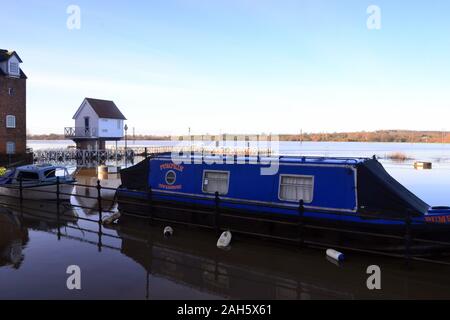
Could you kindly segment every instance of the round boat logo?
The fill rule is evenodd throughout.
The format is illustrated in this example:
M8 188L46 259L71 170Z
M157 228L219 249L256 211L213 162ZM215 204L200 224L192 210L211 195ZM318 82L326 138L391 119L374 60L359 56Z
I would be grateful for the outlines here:
M171 186L175 184L176 180L176 175L175 171L171 170L167 172L165 176L165 181L167 185Z

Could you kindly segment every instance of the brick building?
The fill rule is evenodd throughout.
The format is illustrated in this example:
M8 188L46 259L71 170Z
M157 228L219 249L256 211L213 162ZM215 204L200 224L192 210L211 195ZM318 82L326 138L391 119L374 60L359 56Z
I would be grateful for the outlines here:
M26 82L27 78L20 67L22 61L16 52L4 50L0 49L0 164L19 161L26 158Z

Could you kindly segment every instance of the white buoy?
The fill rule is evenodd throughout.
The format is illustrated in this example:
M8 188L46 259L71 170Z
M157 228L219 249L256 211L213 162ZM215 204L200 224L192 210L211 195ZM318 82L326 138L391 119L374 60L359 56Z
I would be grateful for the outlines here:
M326 256L326 260L334 265L338 267L341 267L342 266L342 262L341 262L329 257L330 256Z
M115 213L111 215L106 218L102 221L103 225L109 225L111 224L120 218L120 213Z
M339 262L344 260L344 254L333 249L327 249L326 254L329 257Z
M231 241L232 235L230 231L227 231L223 232L218 240L217 245L218 248L226 248L230 245Z
M169 237L172 236L174 231L173 231L172 227L168 226L164 229L163 233L165 237Z

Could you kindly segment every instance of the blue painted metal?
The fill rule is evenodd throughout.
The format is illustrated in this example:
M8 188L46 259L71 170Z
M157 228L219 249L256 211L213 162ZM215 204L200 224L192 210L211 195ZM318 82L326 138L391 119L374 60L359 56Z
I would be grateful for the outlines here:
M284 204L298 206L298 202L281 201L278 196L280 175L285 174L314 176L314 188L313 199L311 203L305 203L305 207L321 208L342 211L355 211L357 207L355 166L359 160L321 159L281 158L278 173L274 175L261 175L261 169L264 165L260 163L250 164L223 163L215 164L207 164L203 162L199 164L187 164L175 165L169 157L158 157L150 161L149 184L154 191L160 191L195 195L212 196L203 192L203 172L208 170L229 172L229 193L220 197L277 204ZM176 181L171 185L166 183L165 178L168 171L176 172ZM288 214L297 214L290 211L274 212ZM245 209L255 209L247 204ZM242 205L236 205L237 209ZM172 200L176 200L175 196Z
M279 199L279 191L280 175L287 174L314 176L314 189L312 202L305 204L304 218L331 221L339 221L354 224L403 227L406 220L398 219L371 218L363 217L358 214L357 179L357 165L367 160L363 158L332 158L280 157L278 172L273 175L261 175L261 168L268 167L268 158L230 158L226 164L222 156L212 158L206 163L203 158L188 157L189 163L174 164L171 157L167 155L149 159L150 167L148 179L148 185L152 192L152 200L157 201L166 201L183 204L195 204L214 207L214 195L202 192L204 170L229 171L229 189L227 194L221 195L221 207L249 213L264 213L283 216L298 216L298 202L283 201ZM427 214L412 218L412 225L428 223L450 224L450 209L443 209L435 210L431 209ZM147 199L147 193L132 190L120 189L119 195L143 200ZM175 181L166 182L166 175L169 171L175 174ZM211 163L211 159L215 159L217 163Z

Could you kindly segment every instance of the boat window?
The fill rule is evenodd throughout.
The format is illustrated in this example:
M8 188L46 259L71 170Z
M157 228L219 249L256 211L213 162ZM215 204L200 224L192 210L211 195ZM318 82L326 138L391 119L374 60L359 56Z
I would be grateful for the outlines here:
M56 176L56 171L55 169L51 169L44 172L44 177L47 179L51 178L55 178Z
M217 192L222 195L226 195L228 193L229 185L229 172L219 171L204 171L203 180L203 187L202 189L204 193L210 193L214 194Z
M17 176L18 181L19 180L22 179L23 181L38 180L39 180L39 176L38 173L34 172L20 171Z
M284 175L281 175L280 178L279 199L287 201L298 201L302 200L306 203L312 202L313 196L313 188L314 182L313 176Z

